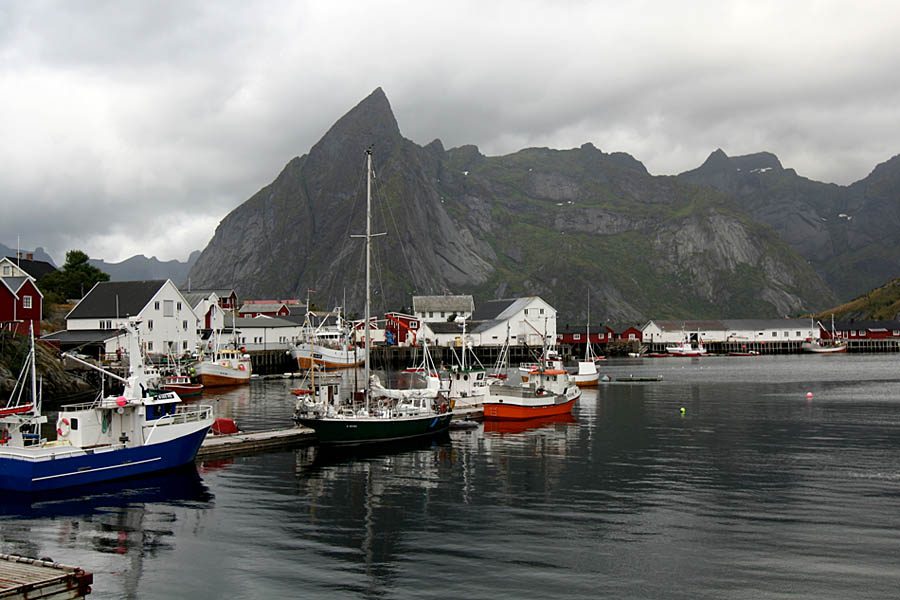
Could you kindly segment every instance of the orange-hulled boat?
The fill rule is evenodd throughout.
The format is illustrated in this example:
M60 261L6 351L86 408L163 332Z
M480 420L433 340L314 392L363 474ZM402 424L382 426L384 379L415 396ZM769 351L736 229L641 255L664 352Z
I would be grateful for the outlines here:
M530 373L528 382L520 386L515 386L498 383L492 384L483 402L484 420L515 420L539 418L570 413L575 401L580 397L581 392L577 385L570 382L568 372L563 369L538 369Z

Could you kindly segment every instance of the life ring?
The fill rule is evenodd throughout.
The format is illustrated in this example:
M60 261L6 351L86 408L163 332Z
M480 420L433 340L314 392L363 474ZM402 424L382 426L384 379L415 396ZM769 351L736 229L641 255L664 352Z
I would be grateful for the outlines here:
M228 366L226 361L224 361L220 364L224 367L227 367Z
M439 409L441 414L442 413L446 413L449 407L447 402L445 401L441 403Z
M239 369L243 371L245 370L245 366L243 364L239 364Z
M67 418L63 417L58 420L57 425L57 433L59 437L67 437L71 430L70 423Z

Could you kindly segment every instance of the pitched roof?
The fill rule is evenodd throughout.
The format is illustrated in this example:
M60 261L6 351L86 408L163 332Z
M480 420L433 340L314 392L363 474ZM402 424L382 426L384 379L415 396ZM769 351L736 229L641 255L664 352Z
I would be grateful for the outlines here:
M473 321L505 320L526 306L537 297L525 297L521 298L490 300L480 304L478 308L472 316Z
M472 295L437 295L435 296L413 296L413 312L433 312L437 311L450 312L466 312L470 313L474 311L474 303Z
M192 308L196 308L205 300L209 298L209 294L200 292L187 292L179 290L184 298Z
M238 313L273 313L277 312L283 308L286 308L286 304L282 302L264 303L245 303L238 309Z
M44 276L57 270L53 265L45 261L21 259L7 256L6 258L30 275L36 280L41 280Z
M8 277L4 278L0 278L0 282L1 282L12 292L14 296L18 297L18 293L22 286L25 282L29 281L29 277Z
M63 343L75 343L82 344L104 342L118 336L124 339L128 334L126 329L103 329L105 330L93 329L79 330L62 330L47 334L41 337L41 340L55 341Z
M454 322L429 322L428 326L434 334L462 334L462 324Z
M137 281L98 282L88 293L72 310L65 318L69 319L104 318L112 318L138 315L166 282L168 280L145 280Z
M894 320L875 321L875 320L842 320L833 322L835 330L845 331L854 330L900 330L900 321ZM826 329L830 329L831 326L830 321L821 320L821 325Z

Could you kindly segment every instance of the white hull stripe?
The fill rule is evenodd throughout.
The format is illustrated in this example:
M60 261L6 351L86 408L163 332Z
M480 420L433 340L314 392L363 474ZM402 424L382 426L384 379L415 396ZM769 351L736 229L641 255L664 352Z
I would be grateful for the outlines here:
M106 467L92 468L81 471L77 471L42 477L32 479L33 482L64 477L113 469L128 467L157 461L161 460L161 456L149 459L139 461L107 466Z

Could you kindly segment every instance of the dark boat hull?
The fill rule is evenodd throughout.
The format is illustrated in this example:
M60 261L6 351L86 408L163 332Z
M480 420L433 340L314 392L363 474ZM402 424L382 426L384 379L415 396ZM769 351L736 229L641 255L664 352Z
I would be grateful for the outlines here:
M377 418L297 418L299 423L316 431L319 443L332 445L386 442L435 435L448 431L452 413L437 415L430 415L426 417L403 417L391 419Z

